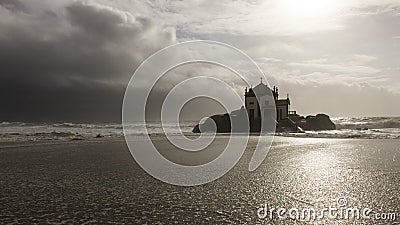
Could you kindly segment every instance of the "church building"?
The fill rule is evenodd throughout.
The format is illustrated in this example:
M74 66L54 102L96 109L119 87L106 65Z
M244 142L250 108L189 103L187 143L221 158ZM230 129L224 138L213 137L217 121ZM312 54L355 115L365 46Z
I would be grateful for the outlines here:
M276 108L276 120L277 124L288 119L289 115L290 105L290 100L288 94L286 99L279 99L279 92L278 88L274 86L272 90L265 84L261 80L260 84L253 88L245 89L245 107L247 111L249 118L250 123L251 131L259 131L261 127L261 114L263 111L264 115L268 115L268 110L273 110L274 106L272 102L273 100ZM258 98L260 101L257 100L256 94Z

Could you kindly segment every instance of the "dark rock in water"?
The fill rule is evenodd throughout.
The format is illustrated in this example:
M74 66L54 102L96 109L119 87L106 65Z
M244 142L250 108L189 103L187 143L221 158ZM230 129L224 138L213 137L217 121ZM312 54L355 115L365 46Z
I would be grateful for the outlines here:
M334 130L336 129L336 125L331 121L328 115L322 114L318 114L315 116L307 116L305 119L298 123L298 126L305 130L312 130L316 131L325 130Z
M201 133L199 126L199 124L196 124L192 131L194 133Z
M192 132L195 133L207 132L218 133L227 133L231 132L231 123L230 119L229 114L224 114L222 115L214 115L207 119L202 124L198 124L193 128Z
M301 132L304 130L311 130L315 131L328 130L335 130L336 126L331 120L328 115L322 114L318 114L315 116L310 116L304 117L299 115L291 116L290 115L290 119L280 121L277 127L276 132ZM192 132L195 133L209 132L216 133L231 133L231 119L228 113L221 115L214 115L205 120L202 124L198 124L193 128ZM253 121L252 128L249 132L254 132L258 129L257 125L262 124L256 121ZM232 118L235 120L240 113L236 113L231 114L237 116ZM236 132L246 132L243 130L237 130Z
M209 117L215 122L216 128L217 133L227 133L231 132L231 123L230 119L229 114L226 114L222 115L216 115ZM213 126L211 132L215 132L215 128Z

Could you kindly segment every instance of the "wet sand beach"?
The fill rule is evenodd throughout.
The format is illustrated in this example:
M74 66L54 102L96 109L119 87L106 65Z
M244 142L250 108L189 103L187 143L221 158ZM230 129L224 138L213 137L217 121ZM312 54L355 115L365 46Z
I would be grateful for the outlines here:
M274 208L314 208L318 210L331 206L337 206L339 200L345 200L345 207L371 208L374 216L378 213L399 213L400 199L400 139L386 140L303 138L277 137L264 163L254 172L247 171L256 141L250 140L249 146L239 163L223 177L211 183L194 187L184 187L169 185L153 178L141 169L130 154L124 140L75 141L69 142L57 141L34 144L30 143L0 143L0 224L27 223L101 224L106 223L149 224L254 224L259 223L290 224L399 224L398 215L395 220L369 219L331 219L327 217L312 222L289 218L280 220L276 215L272 218L258 218L257 211L265 204ZM159 138L153 142L159 147L161 153L181 161L197 164L218 155L219 149L196 157L178 158L165 139ZM223 143L228 137L221 136L215 141Z

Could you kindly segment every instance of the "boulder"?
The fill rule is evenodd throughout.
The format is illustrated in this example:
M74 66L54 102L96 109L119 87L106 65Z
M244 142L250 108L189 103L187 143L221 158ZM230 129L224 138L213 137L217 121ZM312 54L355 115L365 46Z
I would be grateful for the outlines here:
M192 132L195 133L207 132L218 133L230 133L231 131L231 123L230 119L229 114L224 114L222 115L214 115L207 119L202 124L198 124L193 128Z
M335 130L336 126L331 120L329 116L324 114L318 114L315 116L309 116L305 117L297 115L296 117L291 117L291 119L296 125L304 130L314 131L329 130ZM207 132L218 133L231 133L231 122L229 114L224 114L222 115L214 115L205 120L202 124L198 124L193 128L192 132L195 133ZM302 130L293 125L287 125L283 128L278 126L276 132L282 132L289 131L296 132ZM251 127L250 132L260 132L260 121L253 121L250 123ZM236 113L233 117L233 122L240 114ZM236 132L245 132L245 130L237 130ZM285 120L280 123L284 124Z
M329 116L324 114L318 114L315 116L307 116L305 119L298 123L298 124L302 129L307 130L319 131L324 130L334 130L336 129L336 125L332 122Z
M196 124L194 128L192 130L193 133L201 133L199 126L199 124Z
M215 122L217 133L227 133L231 132L231 123L229 114L225 114L223 115L216 115L209 117ZM215 132L215 128L211 125L211 131L209 132Z

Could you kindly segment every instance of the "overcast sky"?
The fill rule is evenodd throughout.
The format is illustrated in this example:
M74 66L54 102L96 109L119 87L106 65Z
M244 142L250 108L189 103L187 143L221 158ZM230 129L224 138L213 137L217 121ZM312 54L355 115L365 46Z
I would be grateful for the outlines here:
M0 121L120 121L123 93L132 73L141 62L156 51L171 44L187 40L206 39L228 43L242 50L255 60L267 76L270 84L279 86L282 95L290 94L293 109L304 115L322 112L334 116L400 116L400 0L220 0L172 1L120 0L108 1L0 0ZM194 69L197 65L171 74L169 85L181 80L179 74L193 72L223 74L219 68ZM192 119L213 112L215 104L211 104L209 108L203 107L199 110L184 110ZM233 77L220 75L229 82L243 88ZM165 95L161 83L159 89L154 91L155 95ZM253 79L254 86L258 83L259 79Z

